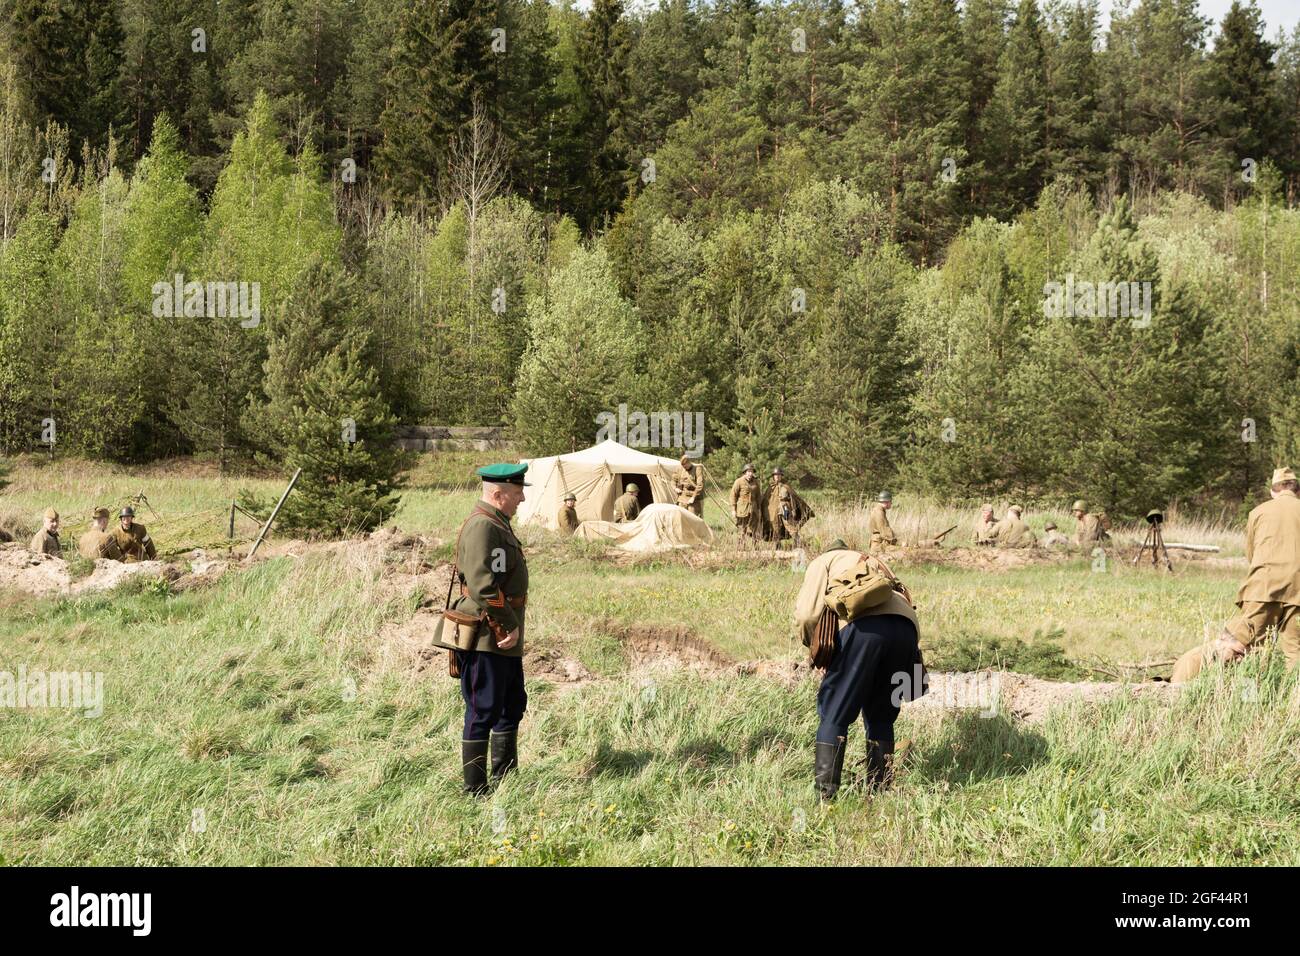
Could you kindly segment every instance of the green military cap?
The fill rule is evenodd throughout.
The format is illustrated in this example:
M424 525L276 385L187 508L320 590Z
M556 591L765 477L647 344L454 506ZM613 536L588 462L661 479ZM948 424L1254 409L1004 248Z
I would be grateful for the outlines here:
M1086 500L1080 499L1075 501L1071 507L1071 511L1079 511L1086 512L1087 510Z
M876 498L877 502L887 503L892 502L892 494L888 491L881 491Z
M525 486L531 486L524 479L528 464L502 463L497 463L477 469L477 474L483 481L493 483L507 483Z
M838 550L846 550L849 548L842 538L838 538L833 540L825 550L828 552Z

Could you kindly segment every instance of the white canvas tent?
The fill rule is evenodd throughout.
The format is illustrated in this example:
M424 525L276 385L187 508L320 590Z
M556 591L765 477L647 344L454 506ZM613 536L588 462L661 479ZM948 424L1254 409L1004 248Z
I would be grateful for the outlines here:
M570 454L523 460L528 465L527 480L530 484L516 515L518 526L538 524L553 530L557 528L556 516L566 494L576 495L578 519L582 521L613 521L615 501L629 481L641 487L640 502L643 507L656 503L675 503L672 476L678 464L676 460L647 454L609 439L597 445Z

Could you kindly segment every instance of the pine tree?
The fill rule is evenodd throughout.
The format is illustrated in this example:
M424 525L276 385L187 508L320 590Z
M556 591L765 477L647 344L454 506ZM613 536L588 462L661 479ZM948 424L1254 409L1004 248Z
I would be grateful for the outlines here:
M1275 140L1276 119L1271 106L1274 99L1273 57L1277 47L1264 39L1264 18L1253 0L1245 6L1238 0L1234 0L1232 7L1224 18L1212 56L1214 68L1214 92L1222 104L1220 134L1234 151L1238 169L1244 160L1253 160L1256 167L1274 152L1270 146Z
M287 472L302 468L301 475L277 522L285 532L309 532L334 537L370 531L388 521L400 505L401 474L410 457L396 448L394 430L397 421L379 395L377 377L372 369L364 369L360 357L363 340L350 347L338 345L302 373L288 393L276 391L271 418ZM278 356L271 356L268 375L279 374Z
M987 164L991 186L990 212L1005 220L1033 203L1043 185L1047 167L1048 78L1043 29L1035 0L1020 0L998 67L998 77L985 117L986 123L982 138L992 152Z

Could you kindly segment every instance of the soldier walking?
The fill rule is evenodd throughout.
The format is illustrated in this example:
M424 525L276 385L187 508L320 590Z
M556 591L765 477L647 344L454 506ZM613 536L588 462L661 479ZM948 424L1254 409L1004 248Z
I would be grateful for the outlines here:
M524 498L526 465L504 463L478 469L483 485L482 496L460 529L455 550L456 569L453 584L460 587L436 636L436 643L451 650L465 705L462 741L463 786L466 793L480 796L488 790L488 756L491 751L491 779L494 784L518 765L518 729L527 707L523 666L525 619L528 573L523 550L510 522Z

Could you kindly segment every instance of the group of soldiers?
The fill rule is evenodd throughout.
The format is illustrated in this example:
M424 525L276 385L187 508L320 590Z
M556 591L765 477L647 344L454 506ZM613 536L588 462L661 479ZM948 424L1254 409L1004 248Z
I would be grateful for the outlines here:
M985 504L974 529L973 542L976 546L988 546L1011 549L1033 548L1041 544L1023 518L1023 508L1018 504L1010 505L1002 519L995 521L993 506ZM1060 532L1055 522L1049 521L1046 525L1041 546L1051 549L1061 549L1075 546L1086 551L1110 541L1108 530L1109 522L1104 513L1091 513L1085 500L1080 499L1073 502L1071 510L1076 522L1076 530L1073 540Z
M730 496L731 515L742 538L754 541L761 539L773 542L779 549L784 541L791 540L798 548L800 529L816 515L813 510L784 477L783 471L779 466L774 468L768 488L764 492L756 475L755 465L747 463L731 487Z
M129 563L155 559L157 555L156 547L145 526L136 522L134 509L130 505L121 509L118 516L118 527L108 530L110 511L101 506L94 509L90 527L77 541L77 551L82 557L93 560L101 558ZM61 520L58 511L51 507L44 512L41 530L34 535L29 546L30 550L56 557L62 557L63 548L59 533Z

